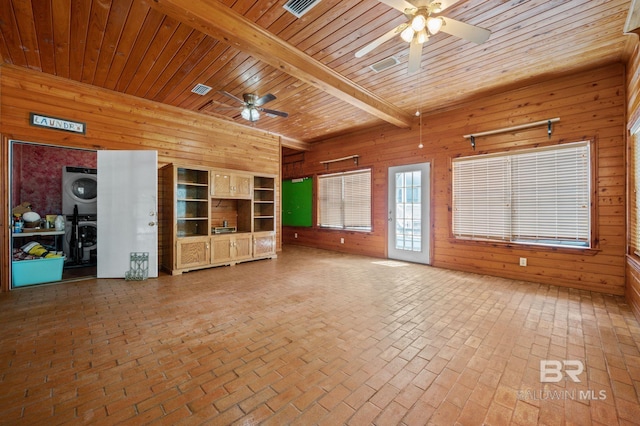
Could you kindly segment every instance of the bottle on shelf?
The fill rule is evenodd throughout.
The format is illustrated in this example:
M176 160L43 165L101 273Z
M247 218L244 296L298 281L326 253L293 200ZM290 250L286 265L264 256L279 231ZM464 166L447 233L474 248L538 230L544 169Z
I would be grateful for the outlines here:
M55 220L54 222L54 226L56 231L61 231L65 229L65 220L63 216L62 215L58 215Z
M24 222L21 215L19 214L15 214L14 217L14 233L21 233L23 230L24 226Z

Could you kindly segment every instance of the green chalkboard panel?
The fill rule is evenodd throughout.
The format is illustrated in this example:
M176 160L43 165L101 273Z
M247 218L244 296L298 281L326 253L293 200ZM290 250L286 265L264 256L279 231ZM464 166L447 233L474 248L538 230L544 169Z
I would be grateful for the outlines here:
M313 178L304 178L285 180L282 183L282 226L288 226L312 227L312 218Z

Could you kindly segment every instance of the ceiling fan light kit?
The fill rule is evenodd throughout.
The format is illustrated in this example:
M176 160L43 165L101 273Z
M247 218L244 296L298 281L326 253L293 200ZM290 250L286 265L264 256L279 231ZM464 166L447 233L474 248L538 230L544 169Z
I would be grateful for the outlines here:
M480 44L486 41L491 34L489 30L449 18L431 15L439 13L460 0L417 0L413 2L420 6L415 6L405 0L379 0L383 3L403 13L408 17L409 21L400 25L384 34L355 53L356 57L360 58L399 33L404 42L410 43L410 49L408 69L409 74L419 69L422 56L422 45L429 41L430 37L441 31L460 38Z
M424 14L420 13L416 13L414 17L411 22L411 27L415 32L419 32L423 30L426 26L427 19L425 18Z
M429 37L437 34L445 23L440 17L430 17L426 18L421 14L414 17L410 25L401 32L401 37L405 42L409 43L413 40L414 36L418 38L418 43L422 44L428 41Z
M254 108L244 107L241 112L241 117L246 120L253 122L257 121L260 117L259 111L258 110Z
M225 91L218 91L218 93L228 97L237 102L242 104L240 108L240 116L244 119L253 123L259 120L260 116L260 112L264 112L268 117L288 117L288 113L281 111L268 109L261 107L266 103L276 99L275 95L269 93L261 97L253 93L247 93L243 94L243 98L241 99L230 93ZM220 109L228 109L228 107L223 107Z
M440 17L431 17L427 20L426 25L430 33L436 35L434 34L438 33L445 24L443 19Z

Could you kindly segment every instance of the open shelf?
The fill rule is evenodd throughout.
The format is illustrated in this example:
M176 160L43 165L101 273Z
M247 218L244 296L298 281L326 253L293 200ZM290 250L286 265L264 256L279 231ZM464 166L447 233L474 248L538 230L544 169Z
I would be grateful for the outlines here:
M208 187L200 184L192 184L178 183L176 189L176 195L179 200L183 199L188 200L207 200L208 194Z
M210 224L212 229L224 227L236 228L237 232L251 232L251 201L243 199L225 199L211 198L211 207Z
M187 218L192 219L196 218L207 219L208 217L208 200L178 199L176 202L176 214L178 219L185 219Z
M178 218L176 222L176 226L177 228L176 232L178 237L200 236L204 236L208 235L208 218Z
M177 168L177 183L181 184L200 185L206 187L208 190L209 180L209 175L208 171L184 168Z
M176 219L176 233L178 237L201 236L205 236L209 235L208 225L209 209L208 190L209 175L207 170L201 170L185 168L176 168L176 175L177 180L175 189L176 199L175 209Z
M258 176L254 176L253 207L253 231L258 232L275 231L275 178L271 177Z

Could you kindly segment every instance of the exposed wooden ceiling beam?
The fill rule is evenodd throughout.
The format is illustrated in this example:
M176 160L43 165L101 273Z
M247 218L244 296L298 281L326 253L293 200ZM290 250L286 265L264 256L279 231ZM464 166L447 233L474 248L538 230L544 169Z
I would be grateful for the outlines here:
M218 1L214 0L150 0L149 4L160 12L184 23L212 37L225 42L282 71L335 97L399 127L410 128L413 116L346 78L320 62L309 56L285 41L280 39Z
M624 33L634 33L640 36L640 0L632 0L630 6L628 13L626 22L624 28Z

